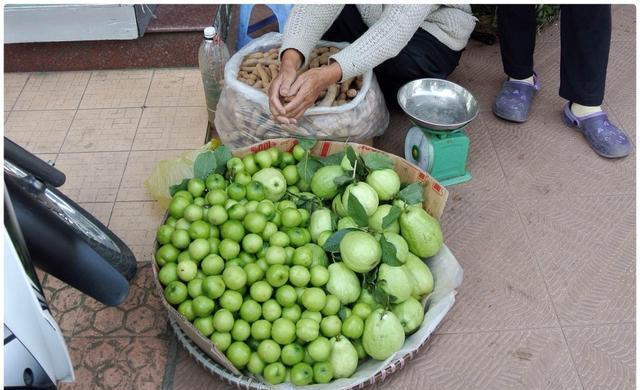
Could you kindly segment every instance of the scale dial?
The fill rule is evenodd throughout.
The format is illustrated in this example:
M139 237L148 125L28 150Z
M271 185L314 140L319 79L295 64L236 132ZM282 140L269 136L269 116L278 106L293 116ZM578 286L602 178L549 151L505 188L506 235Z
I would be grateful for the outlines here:
M405 159L425 171L430 173L433 166L434 154L434 150L430 135L417 127L413 127L408 130L405 140Z

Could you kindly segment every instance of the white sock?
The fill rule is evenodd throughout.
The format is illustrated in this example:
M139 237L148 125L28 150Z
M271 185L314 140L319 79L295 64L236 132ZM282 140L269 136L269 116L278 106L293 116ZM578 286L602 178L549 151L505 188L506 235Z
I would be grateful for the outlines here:
M574 115L580 117L595 113L602 111L601 106L584 106L576 103L572 103L570 109Z
M527 78L523 79L521 79L509 78L510 81L520 81L528 83L532 85L534 84L534 77L533 75Z

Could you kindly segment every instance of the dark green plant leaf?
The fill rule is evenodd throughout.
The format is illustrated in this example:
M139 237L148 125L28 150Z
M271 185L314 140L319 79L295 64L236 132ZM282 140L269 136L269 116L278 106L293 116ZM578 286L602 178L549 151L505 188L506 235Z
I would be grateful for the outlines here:
M387 309L391 303L396 301L397 299L395 296L388 294L384 291L382 287L386 281L384 280L378 282L374 289L372 294L375 301L382 305Z
M338 316L342 322L343 321L346 320L348 312L346 307L341 307L338 313Z
M206 180L207 176L212 172L218 167L216 156L214 152L210 151L206 151L199 154L196 158L194 162L194 176L203 180Z
M213 151L204 151L197 156L194 162L194 176L203 180L205 180L208 175L214 172L222 174L225 173L227 161L233 157L230 151L226 146L222 145L217 148Z
M368 217L364 208L357 198L351 193L349 193L348 201L347 206L347 215L353 218L357 225L363 227L368 226Z
M298 138L298 143L303 149L308 151L314 147L317 141L315 139L303 138Z
M353 180L354 179L350 176L344 175L342 176L341 176L334 178L334 183L339 187L351 183Z
M178 191L183 190L187 190L188 186L188 181L191 179L183 179L181 182L181 183L174 185L170 186L170 195L173 197Z
M352 167L353 167L356 160L357 160L358 156L355 151L351 146L347 146L345 153Z
M397 197L401 200L410 205L421 203L423 199L424 190L421 182L416 182L407 186L399 192Z
M380 238L380 243L382 251L382 262L388 265L393 266L400 266L404 264L398 260L396 254L396 249L394 245L385 239L384 234Z
M216 160L217 167L215 168L215 172L220 174L224 174L226 167L227 163L233 156L229 148L224 145L220 145L222 146L217 147L213 152L215 156Z
M394 164L390 157L384 154L376 152L371 152L373 153L363 154L362 158L367 168L371 170L390 169L394 168Z
M393 205L389 211L389 213L383 218L382 223L382 228L385 229L392 225L399 217L401 213L401 208L395 205Z
M339 252L339 246L341 241L348 232L355 230L354 228L349 228L345 229L342 229L338 231L333 233L327 240L323 246L323 249L328 252Z
M311 156L307 155L304 159L297 164L297 168L300 179L310 183L313 176L318 169L322 167L322 164L318 160Z
M324 165L322 166L336 165L340 165L344 156L345 156L345 151L340 151L342 152L335 153L325 157L320 158L319 161Z

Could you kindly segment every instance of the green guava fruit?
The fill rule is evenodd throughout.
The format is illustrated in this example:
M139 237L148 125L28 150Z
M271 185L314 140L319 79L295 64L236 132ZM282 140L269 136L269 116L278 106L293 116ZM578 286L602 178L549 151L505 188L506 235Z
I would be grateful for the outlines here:
M377 277L377 281L384 292L395 297L397 299L393 303L401 303L411 296L413 285L404 267L405 266L391 266L384 263L379 266Z
M349 195L353 194L365 210L367 216L371 216L375 211L379 204L378 194L376 192L371 186L364 182L351 183L345 190L342 196L342 201L344 210L349 211L348 203Z
M331 294L336 295L343 305L354 302L359 298L361 287L357 275L342 262L337 262L330 265L328 268L330 276L325 289Z
M367 176L366 181L377 193L380 200L390 200L399 192L401 183L400 182L400 178L396 172L392 169L381 169L379 170L374 170Z
M405 333L399 319L393 312L380 308L373 311L366 319L362 339L363 346L368 355L377 360L385 360L391 356L403 346L405 339Z
M345 235L340 243L340 252L343 263L350 269L356 272L365 273L377 266L381 259L382 251L379 243L371 234L361 231L350 231Z
M334 179L345 174L344 170L339 165L330 165L318 169L313 176L310 184L312 192L322 199L331 199L337 194L338 186L335 184Z
M400 215L399 219L401 234L406 241L411 252L422 258L431 257L438 253L443 243L442 231L439 222L419 206L409 206L407 210Z
M410 296L407 300L399 304L393 306L392 310L399 320L404 330L405 334L409 335L410 334L420 327L424 319L424 309L421 303L416 299Z
M385 229L383 229L383 220L389 213L392 207L392 205L387 204L379 205L379 206L373 214L369 217L368 221L368 225L371 230L377 232L387 232L398 233L400 232L400 228L398 220L395 221L389 226Z
M339 335L330 339L332 346L329 361L333 370L334 378L348 378L356 371L358 363L358 355L357 351L350 341L346 337Z
M433 276L429 268L422 259L409 252L405 266L411 279L413 288L412 292L412 296L419 299L432 292L434 287L434 281Z

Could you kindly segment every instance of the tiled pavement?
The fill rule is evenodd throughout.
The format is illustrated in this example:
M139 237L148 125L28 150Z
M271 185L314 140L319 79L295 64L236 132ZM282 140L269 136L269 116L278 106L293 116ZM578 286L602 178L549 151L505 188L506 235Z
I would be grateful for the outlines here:
M530 121L520 126L499 121L490 112L491 101L502 80L497 47L471 42L452 78L472 91L479 101L483 112L467 129L472 142L469 166L474 180L452 188L443 223L446 241L466 272L454 307L426 350L378 388L490 389L517 388L556 389L635 388L635 153L620 161L606 161L593 154L579 134L565 128L560 121L561 98L557 97L559 49L558 26L551 26L540 35L535 58L543 86ZM207 117L197 69L149 69L145 70L19 74L5 74L5 135L47 160L52 160L69 176L63 190L106 223L131 246L141 264L129 297L121 307L107 308L47 275L44 279L47 296L66 338L76 369L77 382L69 388L157 389L216 389L231 388L199 367L174 341L158 296L153 289L150 264L154 232L163 212L146 191L142 183L157 162L203 144ZM605 106L612 117L636 139L635 84L635 11L632 6L616 6ZM409 125L406 117L394 111L389 131L375 145L397 153L401 150L398 134Z

